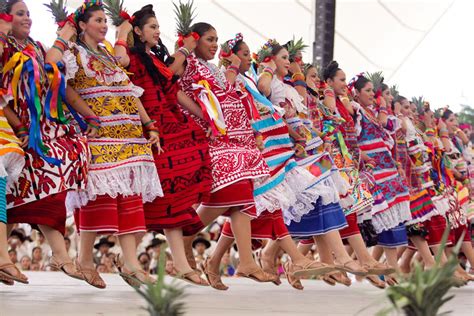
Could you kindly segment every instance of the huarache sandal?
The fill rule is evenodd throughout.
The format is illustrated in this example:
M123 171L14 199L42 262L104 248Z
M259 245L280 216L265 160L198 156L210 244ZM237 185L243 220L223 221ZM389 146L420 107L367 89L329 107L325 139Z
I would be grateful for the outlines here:
M261 283L270 282L274 282L276 277L263 271L263 269L257 266L252 271L248 272L239 271L239 267L238 269L237 267L236 276L241 277L248 278Z
M341 270L339 271L350 273L356 275L362 276L366 276L368 273L368 271L360 266L357 262L353 260L350 260L342 264L335 264L336 269Z
M263 271L274 276L276 280L272 281L272 283L278 286L281 285L282 282L281 282L280 278L276 272L275 274L275 268L265 268L263 264L262 253L263 252L259 251L256 256L257 260L257 264L263 269Z
M205 280L200 277L200 273L199 273L194 270L189 271L191 272L186 273L182 273L178 271L175 268L175 278L179 279L194 285L203 286L209 286L209 285ZM195 281L192 277L196 275L199 281Z
M380 289L385 289L386 285L387 284L378 277L379 276L373 275L367 275L365 278L374 286Z
M12 280L18 282L25 284L29 284L27 277L23 274L20 271L17 266L12 263L5 263L7 264L0 265L0 275L4 277ZM8 268L15 270L16 274L14 275L10 273L7 269L10 269Z
M396 270L388 265L384 263L377 262L371 265L367 264L363 264L365 265L361 266L367 270L369 274L374 275L388 275L393 274Z
M293 275L296 277L306 277L317 276L328 273L335 270L334 266L315 261L311 261L306 264L302 266L296 264L292 262L290 264L292 272L293 270Z
M84 276L83 275L77 268L72 261L68 262L59 262L59 260L53 255L50 260L49 266L53 269L57 271L61 271L67 275L67 276L80 280L84 280ZM72 272L68 272L65 267L67 266L72 266L73 270Z
M283 265L284 272L287 279L290 285L295 289L299 290L303 290L304 288L299 279L295 277L291 271L290 270L290 265L288 261Z
M14 281L13 280L2 275L0 275L0 283L2 283L9 286L13 286L14 285Z
M220 275L210 271L209 266L209 258L206 258L206 260L200 264L203 271L210 286L215 289L224 291L229 289L227 285L223 284L223 283Z
M79 264L77 258L75 262L77 268L80 270L84 277L84 281L93 286L100 289L105 289L106 285L104 281L100 276L98 272L94 269L87 269L81 268L80 264Z

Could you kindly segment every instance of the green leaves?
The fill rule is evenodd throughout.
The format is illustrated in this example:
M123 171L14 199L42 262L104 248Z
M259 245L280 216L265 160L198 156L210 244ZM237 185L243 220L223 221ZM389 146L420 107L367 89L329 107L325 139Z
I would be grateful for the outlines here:
M373 83L374 87L374 91L376 92L380 90L381 90L381 86L384 80L383 73L382 71L378 71L378 72L371 73L367 73L366 75L367 79L368 79Z
M299 51L303 51L304 49L308 47L308 45L305 45L303 41L303 38L299 38L297 41L294 36L293 39L287 43L287 48L289 55L289 57L290 61L294 61L294 59L296 55Z
M447 240L449 233L449 228L447 228L443 235L441 246L439 252L436 256L435 264L432 269L424 271L420 264L417 263L414 270L410 276L406 278L399 284L389 288L386 290L387 296L392 305L392 309L385 309L380 311L378 315L387 315L392 310L403 310L406 315L421 316L446 315L449 313L438 314L439 309L447 302L455 296L451 295L447 296L449 290L457 284L453 276L458 264L457 255L461 246L462 238L455 247L446 264L441 265L441 256L445 249Z
M52 14L55 19L55 22L58 23L66 20L68 16L68 13L66 9L67 0L53 0L48 4L44 4Z
M390 90L391 94L394 98L395 99L399 96L399 92L398 87L397 85L392 85L391 87L390 85Z
M194 2L193 0L189 1L186 3L182 3L180 0L178 5L175 3L173 3L174 7L174 12L176 16L175 18L177 31L178 35L186 36L191 33L191 29L192 23L195 17L195 13Z
M165 247L162 247L160 253L158 268L158 278L155 284L149 284L135 289L140 296L144 298L148 305L142 309L147 310L150 316L179 316L185 314L185 304L183 300L186 297L185 292L185 287L178 285L174 279L170 284L165 284L165 270L166 260Z
M114 26L119 26L123 23L124 19L120 16L121 11L122 12L124 5L124 0L104 0L104 9L106 13L111 19Z

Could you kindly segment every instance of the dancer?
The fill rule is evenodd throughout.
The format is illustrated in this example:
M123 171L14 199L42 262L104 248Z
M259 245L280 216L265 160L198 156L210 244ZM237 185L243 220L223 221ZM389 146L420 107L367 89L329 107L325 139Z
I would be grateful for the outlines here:
M303 168L299 167L293 157L294 153L286 125L269 100L259 93L256 84L256 78L251 68L252 60L249 47L243 40L243 36L239 33L234 39L228 41L224 44L229 51L222 59L223 63L229 63L236 55L240 60L239 73L235 81L236 89L241 93L255 133L261 140L261 151L267 163L270 167L270 178L254 180L255 189L254 193L258 217L251 221L251 234L253 239L265 239L276 240L278 246L288 254L291 260L285 263L285 270L289 284L298 289L303 289L302 284L293 276L316 276L331 271L332 267L311 260L302 255L297 249L288 232L283 219L283 213L293 205L306 205L313 199L318 196L305 196L305 187L310 185L313 180L313 175ZM225 291L228 287L223 284L218 273L221 260L224 255L233 244L234 238L230 223L226 222L223 227L221 236L211 257L207 259L203 266L204 271L213 287ZM269 266L261 257L257 257L259 263L266 272L276 277L274 283L278 285L282 282L278 279L273 267L273 262Z
M251 218L256 216L255 212L252 180L263 177L268 177L269 169L257 147L254 135L244 107L235 87L229 80L237 76L236 71L229 69L224 73L208 61L213 59L218 49L216 28L207 23L197 23L192 26L192 31L200 36L194 52L188 55L186 69L180 80L181 87L185 93L204 108L208 108L206 121L199 121L206 129L210 127L213 134L209 141L212 175L213 180L210 200L201 204L197 211L204 225L207 226L219 216L223 215L230 216L232 228L235 235L239 253L239 266L235 275L250 278L259 282L273 282L274 277L264 272L255 262L252 256L250 222ZM192 238L187 238L186 243L187 255L192 267L196 267L191 248ZM239 69L240 61L236 56L232 61L233 68Z
M131 26L127 20L120 26L115 47L116 54L122 65L132 74L130 78L135 85L144 88L144 93L140 99L152 120L159 123L158 127L162 151L154 150L155 163L161 179L164 197L144 204L145 218L147 229L154 231L164 231L171 250L176 274L189 282L199 285L208 285L188 264L184 250L183 235L193 235L202 229L203 225L193 206L209 196L211 184L210 160L206 135L190 116L183 112L179 105L202 118L202 112L198 105L181 91L177 82L178 78L172 70L181 68L189 51L193 51L197 42L192 36L185 39L186 46L177 51L174 56L169 56L168 51L161 41L159 25L152 5L148 5L133 14ZM126 39L133 26L134 44L127 55L128 48Z
M163 196L151 149L151 144L159 146L158 130L146 113L139 99L144 90L132 84L124 71L118 65L115 58L101 45L107 31L107 20L100 1L87 1L74 13L79 35L76 43L72 42L66 47L62 46L52 51L48 58L55 61L61 58L66 66L66 77L68 81L68 96L72 103L83 104L94 112L93 120L99 129L96 138L89 138L88 143L91 154L87 186L82 192L69 192L68 200L70 209L75 209L75 217L80 237L80 246L77 264L82 270L86 281L94 287L105 288L105 283L94 268L92 251L97 234L117 234L123 253L124 265L118 260L117 264L123 278L132 286L138 286L137 281L144 282L154 281L141 267L136 257L137 241L146 230L143 208L143 202L150 202L159 196ZM149 141L143 136L144 130L148 133Z
M3 38L6 43L2 53L3 81L4 87L12 90L13 98L4 109L5 115L25 148L25 166L17 182L12 185L7 193L8 223L28 223L40 229L45 236L52 249L51 267L61 271L74 278L83 279L81 272L77 270L67 253L64 241L66 214L65 202L67 190L84 188L87 175L88 152L85 138L77 133L73 125L61 118L63 114L59 108L54 114L52 109L57 108L56 104L51 104L47 97L53 88L47 72L53 66L45 64L45 53L42 45L29 37L32 23L27 6L24 1L8 1L7 11L13 16L11 35ZM69 27L59 32L59 37L55 42L67 40L74 34ZM75 107L75 109L85 116L93 114L87 107ZM93 135L97 132L90 129L86 132ZM15 75L21 72L21 76Z

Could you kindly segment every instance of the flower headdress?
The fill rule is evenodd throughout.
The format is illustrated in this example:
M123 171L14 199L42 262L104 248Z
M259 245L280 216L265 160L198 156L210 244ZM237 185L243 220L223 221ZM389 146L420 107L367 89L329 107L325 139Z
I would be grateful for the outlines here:
M253 57L258 64L265 62L269 62L273 56L273 52L272 51L274 46L280 44L274 39L269 39L260 49Z
M79 18L83 16L87 9L92 8L90 7L96 6L103 7L103 3L102 0L85 0L83 4L75 11L74 16L74 20L77 25Z
M300 60L295 60L296 55L299 51L303 51L304 49L308 47L308 45L304 45L303 38L296 40L294 36L293 39L288 42L288 43L284 45L287 49L289 54L289 58L290 62L300 62Z
M232 50L239 41L243 41L243 37L242 33L237 33L234 38L231 39L227 41L220 46L221 48L221 50L219 56L220 58L224 58L228 57L232 55Z
M353 95L354 95L354 90L355 84L358 80L360 77L364 77L365 76L365 72L362 72L358 74L350 80L347 87L348 87L349 92Z

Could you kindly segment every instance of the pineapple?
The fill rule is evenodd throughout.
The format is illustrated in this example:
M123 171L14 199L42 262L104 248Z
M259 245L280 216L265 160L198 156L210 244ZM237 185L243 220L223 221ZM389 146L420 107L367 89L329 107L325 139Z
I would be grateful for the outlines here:
M384 80L383 74L382 71L378 71L378 72L371 73L367 73L366 75L367 79L368 79L372 82L374 86L374 90L376 93L380 91L381 93L381 86Z
M399 95L398 86L396 85L392 85L391 87L390 85L390 90L391 94L394 98L395 100Z
M138 293L141 296L145 299L148 305L144 310L147 310L150 316L179 316L185 314L185 304L182 300L186 297L184 287L177 285L174 280L171 284L166 284L164 279L165 277L165 264L166 256L164 247L162 247L159 258L158 273L158 281L154 284L148 284L144 287L135 289Z
M56 23L59 23L65 21L68 17L68 13L66 9L67 0L53 0L48 4L44 4L52 14L54 18Z
M104 8L107 14L112 20L112 24L115 26L119 26L124 22L124 18L121 16L121 12L124 11L123 8L124 0L104 0Z
M308 47L308 45L305 45L303 41L303 38L301 38L296 41L296 40L293 36L293 39L287 43L287 49L289 53L289 58L291 62L293 62L296 55L299 51L303 51L304 49Z
M177 32L179 36L185 37L192 33L191 28L192 23L195 17L195 9L193 6L195 1L191 0L184 4L180 0L178 5L175 3L173 3L176 23Z
M0 0L0 13L7 13L7 0Z
M411 103L412 102L416 105L417 109L417 112L421 114L422 113L424 113L424 100L423 96L419 96L421 97L412 97Z
M121 25L125 20L125 16L128 16L124 8L124 0L104 0L104 9L106 13L111 19L113 25L117 27ZM127 37L127 43L129 47L134 46L133 32L130 32Z
M268 62L269 60L272 56L272 47L273 45L277 45L279 43L274 39L269 39L261 48L257 53L256 60L258 64L259 64L263 62Z

